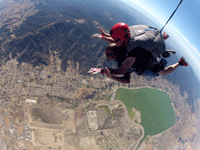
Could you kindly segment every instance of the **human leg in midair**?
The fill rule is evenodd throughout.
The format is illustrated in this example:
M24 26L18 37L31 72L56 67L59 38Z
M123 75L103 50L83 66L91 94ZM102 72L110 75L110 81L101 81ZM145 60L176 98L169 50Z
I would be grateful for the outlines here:
M180 66L184 66L187 67L188 65L189 64L185 61L184 57L181 57L179 61L178 62L174 64L169 66L163 70L159 72L158 73L163 76L167 75L167 74L171 73L175 70Z

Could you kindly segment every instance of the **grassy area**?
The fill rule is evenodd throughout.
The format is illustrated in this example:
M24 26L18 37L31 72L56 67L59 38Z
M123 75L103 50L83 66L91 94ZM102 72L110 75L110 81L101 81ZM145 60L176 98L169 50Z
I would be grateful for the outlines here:
M88 86L87 84L86 88L90 88L89 84Z
M87 84L83 84L83 86L82 84L83 88L89 88L91 87Z
M131 119L133 119L135 114L134 113L132 110L130 110L129 115Z
M100 109L104 108L104 109L110 116L114 118L114 115L112 110L111 112L108 105L102 105L97 107Z
M34 80L35 79L30 79L29 82L33 82Z
M122 106L123 105L120 105L116 108L119 109L123 109Z
M22 87L28 87L24 84L22 84Z

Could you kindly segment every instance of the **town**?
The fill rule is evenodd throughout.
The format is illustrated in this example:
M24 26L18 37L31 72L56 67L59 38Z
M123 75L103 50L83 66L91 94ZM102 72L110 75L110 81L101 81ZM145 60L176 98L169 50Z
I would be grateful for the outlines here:
M19 64L16 59L11 59L1 66L0 71L0 128L1 126L0 133L0 148L12 147L17 149L34 146L42 147L43 144L48 145L53 148L61 148L60 145L65 145L62 140L70 133L78 132L76 129L76 124L82 120L82 117L87 116L88 127L84 130L93 131L100 131L99 135L97 139L108 137L110 137L112 142L116 149L119 149L120 144L114 137L109 135L111 133L104 132L102 136L101 131L104 127L99 126L98 120L102 117L98 117L96 109L93 103L100 103L99 101L113 102L116 89L120 87L127 88L150 87L158 88L166 91L170 93L171 98L176 114L177 120L181 120L173 127L173 130L181 130L180 133L187 133L187 136L183 137L186 140L192 138L195 131L195 115L187 111L184 112L182 108L190 107L186 103L182 103L183 99L180 95L179 89L171 83L159 77L155 78L145 78L134 74L132 75L130 84L122 84L111 80L100 74L94 75L83 75L79 73L79 66L78 62L67 61L69 65L65 72L60 69L61 62L56 54L55 56L51 56L51 62L49 66L38 66L34 67L26 63ZM48 130L49 137L51 137L58 143L53 145L47 141L42 144L41 142ZM188 121L188 128L180 129L181 121ZM77 111L81 118L78 118L75 112L83 106L87 111L86 113ZM146 141L146 145L152 145L152 138ZM137 142L136 140L134 145L126 143L126 146L134 148ZM173 132L168 132L170 138L174 137ZM184 145L180 146L180 140L174 146L184 147ZM105 147L105 143L101 143L101 148ZM132 127L139 132L140 130L135 127ZM192 128L194 132L188 132ZM137 134L138 140L141 134ZM76 123L74 121L76 117ZM129 126L132 126L130 122Z

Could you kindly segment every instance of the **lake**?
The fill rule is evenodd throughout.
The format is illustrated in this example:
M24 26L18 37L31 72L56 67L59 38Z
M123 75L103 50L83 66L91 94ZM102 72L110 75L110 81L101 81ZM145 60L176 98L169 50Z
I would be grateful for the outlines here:
M155 135L160 133L168 129L174 125L176 121L176 118L174 110L172 104L170 96L166 91L162 91L155 88L154 89L145 87L146 88L132 89L128 89L120 88L117 90L115 99L118 100L122 101L126 107L128 111L130 118L133 119L134 115L132 108L133 107L137 110L141 112L141 123L140 123L144 128L145 131L144 138L148 135Z

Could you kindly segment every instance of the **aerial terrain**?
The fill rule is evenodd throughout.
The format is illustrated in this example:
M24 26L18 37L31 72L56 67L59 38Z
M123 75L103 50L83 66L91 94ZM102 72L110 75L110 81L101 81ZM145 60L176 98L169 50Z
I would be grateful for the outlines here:
M159 76L154 78L132 74L130 84L122 84L111 80L100 74L92 75L86 73L92 67L116 67L116 63L107 61L104 51L108 43L104 41L90 39L90 36L98 32L100 26L108 33L111 27L116 23L125 21L128 25L145 24L157 26L156 24L134 9L130 11L125 4L112 0L97 1L89 0L58 1L52 0L7 0L0 3L0 119L0 150L51 150L132 150L136 149L141 150L162 150L191 149L198 150L198 146L200 137L200 113L199 80L194 74L192 68L178 70L171 75L164 77ZM176 120L174 125L165 131L155 135L148 135L144 138L145 130L141 123L141 117L142 113L132 107L135 117L131 118L126 106L123 102L115 97L117 89L121 88L130 89L137 89L142 87L155 88L168 93L171 99L171 104L174 110ZM174 44L165 46L169 49L176 49L176 44L174 40L170 42ZM173 56L167 61L174 63L179 57ZM178 78L181 73L183 78Z

